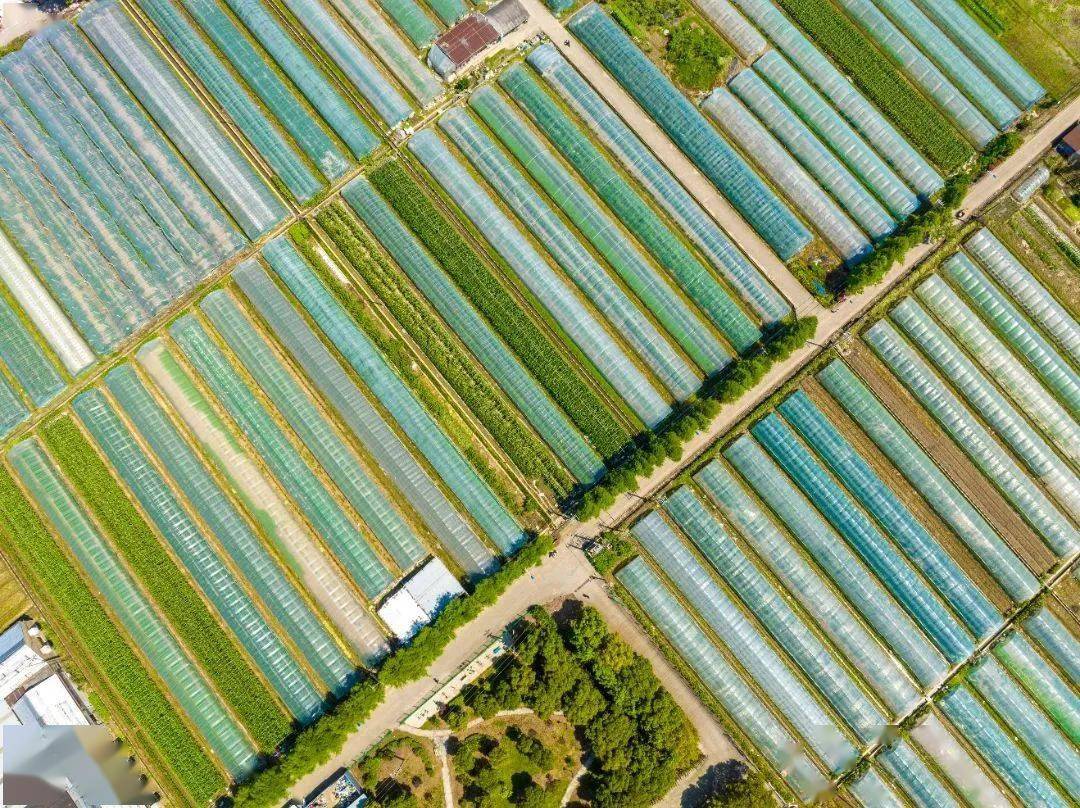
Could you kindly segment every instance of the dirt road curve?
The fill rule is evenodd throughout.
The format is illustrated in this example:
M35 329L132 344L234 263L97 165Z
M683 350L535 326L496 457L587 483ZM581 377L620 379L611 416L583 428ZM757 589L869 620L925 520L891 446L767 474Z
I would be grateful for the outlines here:
M755 260L802 314L813 314L820 319L815 340L774 369L735 404L725 407L710 426L687 443L682 460L663 464L631 494L624 495L601 517L586 523L568 522L560 532L560 537L594 538L604 527L622 520L658 491L729 428L762 401L857 318L934 248L923 244L910 252L902 264L893 267L883 282L827 311L814 301L718 193L577 43L566 47L567 31L538 0L521 0L531 15L530 26L543 31L620 111L653 149ZM648 657L666 685L697 728L706 765L722 761L738 754L714 717L670 666L630 615L613 600L580 551L563 542L554 556L513 584L496 604L486 610L452 642L431 668L431 677L387 692L386 699L332 760L293 786L292 797L302 800L340 768L356 760L388 730L426 699L437 686L475 656L490 637L530 606L588 593L588 600L637 651ZM974 213L994 198L1049 146L1052 141L1080 117L1080 97L1063 108L1039 130L1031 135L1017 153L970 189L963 210Z

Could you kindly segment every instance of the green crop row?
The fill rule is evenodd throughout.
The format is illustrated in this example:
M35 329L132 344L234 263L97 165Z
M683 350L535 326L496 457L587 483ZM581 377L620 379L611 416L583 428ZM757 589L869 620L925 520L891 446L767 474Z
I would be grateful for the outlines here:
M107 467L69 415L44 425L38 432L65 475L90 508L213 686L261 749L270 752L290 733L291 723L225 630L217 621L199 595L109 472Z
M184 793L173 795L181 802L205 806L226 786L225 778L211 761L121 634L115 623L102 607L99 594L91 591L45 528L6 470L0 468L0 541L39 595L56 613L46 616L52 624L67 626L88 655L80 655L80 662L97 672L104 689L115 691L116 699L105 699L117 712L129 715L140 745L155 757L147 762L151 770L166 776L170 774Z
M473 434L437 391L424 377L417 367L413 356L402 342L377 320L366 304L354 293L344 288L341 282L326 266L314 248L313 233L305 221L299 221L290 229L289 234L293 242L315 270L320 279L393 367L400 377L500 499L514 510L521 512L526 504L521 497L512 492L489 458L476 447Z
M609 409L551 341L529 317L466 241L452 223L448 221L397 161L387 161L370 173L369 179L491 325L600 454L607 458L617 455L630 440L630 435L616 420Z
M963 167L975 152L944 115L913 87L887 58L830 0L778 0L780 4L840 66L881 110L886 113L924 154L947 174Z
M455 339L453 334L400 270L385 261L365 235L359 232L343 204L338 202L323 210L317 217L318 223L428 357L526 477L545 481L558 499L566 496L573 484L570 475L562 468L554 454L517 414L512 404L497 386L482 373L476 361Z

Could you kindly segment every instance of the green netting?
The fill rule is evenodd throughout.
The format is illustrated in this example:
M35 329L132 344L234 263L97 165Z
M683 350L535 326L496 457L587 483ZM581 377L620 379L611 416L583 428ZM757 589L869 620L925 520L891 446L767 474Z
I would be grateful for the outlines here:
M725 291L723 287L639 195L521 65L515 65L503 74L499 82L527 112L567 160L572 164L627 228L631 230L739 352L745 350L760 338L760 331Z
M446 25L452 25L466 15L467 9L466 4L461 0L426 0L426 3Z
M9 459L57 532L70 547L96 587L211 747L234 776L241 776L253 770L257 763L255 751L158 614L78 504L48 457L35 441L25 441L8 452Z
M175 323L169 330L204 379L262 456L271 470L298 504L316 530L334 551L367 596L374 598L391 584L393 577L372 550L356 527L312 470L201 325L188 314Z

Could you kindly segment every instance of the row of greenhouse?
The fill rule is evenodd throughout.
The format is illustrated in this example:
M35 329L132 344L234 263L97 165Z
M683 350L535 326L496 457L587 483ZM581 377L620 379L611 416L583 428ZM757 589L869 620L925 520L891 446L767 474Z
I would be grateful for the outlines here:
M235 269L230 283L209 293L141 347L7 452L9 466L0 488L9 519L32 503L35 544L58 548L65 577L88 584L154 684L176 711L167 722L139 715L134 723L151 751L151 768L164 783L178 779L178 796L202 802L250 773L297 726L308 725L388 652L396 628L383 623L377 608L399 581L434 556L461 581L474 581L491 572L526 541L528 532L459 445L450 437L351 310L333 273L343 271L331 261L316 267L294 241L281 235ZM180 735L165 732L174 723L184 728ZM202 771L184 771L203 757ZM91 654L90 666L110 663Z
M842 779L845 793L861 806L1071 805L1080 784L1080 628L1072 609L1080 536L1075 515L1080 513L1078 321L988 229L980 229L857 339L826 360L668 493L628 530L639 552L614 577L719 705L735 738L786 793L807 801Z
M744 66L696 108L648 58L623 28L594 3L571 17L567 26L785 261L803 252L816 235L845 263L860 260L943 185L942 174L913 143L918 141L894 109L888 119L772 0L708 0L699 4L702 13L733 47ZM896 81L910 81L938 109L979 149L1010 127L1045 94L1035 81L951 0L920 2L913 0L841 3L847 26L856 23L869 39L863 50L879 49L895 61Z
M4 435L50 401L98 356L108 353L240 250L278 225L288 214L291 202L310 200L378 146L380 127L397 125L440 92L439 85L415 55L391 37L385 65L368 54L339 21L317 3L297 3L293 11L309 22L312 32L299 32L261 2L151 2L131 13L112 0L90 5L74 24L56 23L0 62L0 183L7 203L1 213L0 273L7 293L0 301L0 321L4 330L0 384ZM334 57L327 62L308 37Z

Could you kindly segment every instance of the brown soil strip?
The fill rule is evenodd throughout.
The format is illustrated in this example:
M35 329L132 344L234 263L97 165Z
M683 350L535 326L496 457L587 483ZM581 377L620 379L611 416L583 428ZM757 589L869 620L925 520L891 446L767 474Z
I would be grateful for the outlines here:
M1054 557L1038 537L984 475L972 463L957 444L945 434L932 417L904 387L873 355L870 349L860 342L854 342L850 353L844 359L879 398L964 495L980 512L1030 569L1039 576L1055 564Z
M986 569L897 469L873 442L813 378L804 381L804 389L830 420L918 520L938 541L947 554L953 558L970 578L1003 613L1013 603Z

